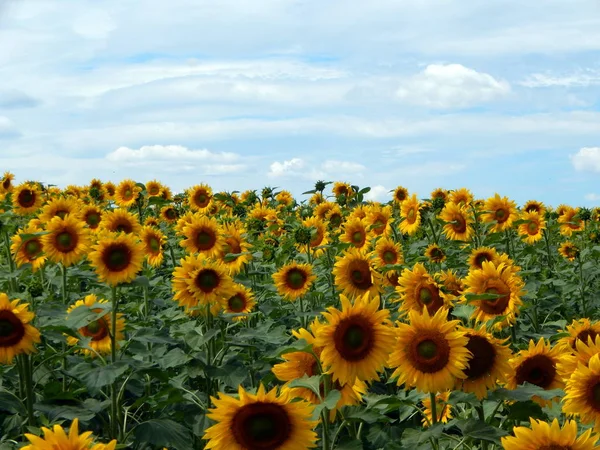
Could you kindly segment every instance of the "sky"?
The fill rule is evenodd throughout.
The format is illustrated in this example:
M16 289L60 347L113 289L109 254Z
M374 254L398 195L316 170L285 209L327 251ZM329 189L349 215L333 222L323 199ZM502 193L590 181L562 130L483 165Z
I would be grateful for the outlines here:
M327 0L0 0L0 171L13 171L17 182L32 179L55 185L86 184L93 178L115 181L130 178L143 182L156 178L178 191L203 182L220 192L271 187L290 190L298 199L319 180L348 182L371 189L369 200L389 201L391 190L401 185L425 199L434 188L470 188L480 199L498 193L522 204L530 199L581 206L600 206L600 3L596 0L465 0Z

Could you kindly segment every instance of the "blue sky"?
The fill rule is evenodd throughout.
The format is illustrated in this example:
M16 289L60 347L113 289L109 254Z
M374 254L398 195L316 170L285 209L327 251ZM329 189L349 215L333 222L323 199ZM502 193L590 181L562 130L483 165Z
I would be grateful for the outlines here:
M116 181L129 177L144 182L157 177L177 191L204 181L217 190L259 189L266 185L287 188L297 195L311 188L317 179L342 180L372 188L371 199L388 200L388 191L401 184L424 199L435 188L467 187L483 198L498 192L522 203L533 197L555 206L560 203L590 206L600 205L600 3L594 0L520 1L374 0L369 2L298 0L93 0L0 0L0 169L15 172L18 181L31 178L58 185L85 184L93 177Z

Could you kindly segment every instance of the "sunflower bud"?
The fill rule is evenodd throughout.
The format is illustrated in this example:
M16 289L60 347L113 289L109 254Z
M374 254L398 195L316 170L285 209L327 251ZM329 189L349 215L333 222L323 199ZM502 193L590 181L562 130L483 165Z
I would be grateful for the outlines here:
M262 190L261 194L264 200L272 197L273 195L273 189L269 187L264 187Z
M322 180L318 180L315 184L315 190L321 192L323 192L326 186L326 183Z
M247 212L245 207L244 206L240 204L236 204L233 208L232 211L235 216L241 217L245 217Z
M444 208L445 204L445 198L441 197L437 197L432 200L432 206L434 210L439 211Z
M580 208L580 209L577 215L578 215L579 219L586 221L590 220L592 216L592 212L590 209L586 208Z
M302 226L299 226L295 231L294 236L295 240L298 244L305 245L310 243L312 238L310 228Z

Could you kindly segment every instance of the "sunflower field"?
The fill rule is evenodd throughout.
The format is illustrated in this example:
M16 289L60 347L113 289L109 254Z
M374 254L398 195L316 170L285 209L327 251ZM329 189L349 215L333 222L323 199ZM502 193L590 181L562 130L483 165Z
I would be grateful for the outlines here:
M8 171L0 179L0 449L57 450L109 449L324 450L429 449L600 450L600 321L596 321L600 305L600 211L565 205L554 207L532 200L521 206L501 195L479 200L466 188L434 190L426 199L398 186L387 204L365 201L369 188L321 181L296 200L288 191L267 187L261 191L215 192L203 183L176 194L159 181L110 183L94 179L86 186L57 187L32 181L17 182Z

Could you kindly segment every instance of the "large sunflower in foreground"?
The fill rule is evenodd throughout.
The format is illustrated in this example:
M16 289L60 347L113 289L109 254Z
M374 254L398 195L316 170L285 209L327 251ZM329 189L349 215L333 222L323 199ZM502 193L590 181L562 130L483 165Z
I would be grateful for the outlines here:
M209 257L217 257L222 250L223 245L223 241L218 223L214 218L210 218L206 216L194 215L189 222L183 229L182 233L185 238L179 243L189 254L198 253L202 253Z
M163 249L166 243L166 236L159 230L153 227L145 225L140 234L140 239L144 246L145 255L149 265L153 267L159 267L162 263L164 256Z
M461 327L458 329L464 332L468 339L466 347L471 354L468 359L468 366L464 371L466 378L457 380L456 388L466 392L473 392L480 400L487 396L487 390L493 389L499 384L505 384L509 377L513 375L513 369L509 363L512 353L509 347L505 344L506 340L503 341L496 338L485 330L485 326L481 325L478 329L472 329Z
M117 205L122 208L127 208L135 204L139 196L141 191L141 187L136 184L136 182L130 179L127 179L120 182L115 191L114 198Z
M565 425L561 428L557 418L551 424L536 419L530 418L531 428L523 427L513 427L514 436L501 437L501 442L504 450L593 450L600 449L600 446L595 445L598 440L598 436L592 434L592 430L589 429L577 438L577 421L566 421Z
M44 265L46 258L43 251L43 244L40 235L34 235L43 231L33 226L28 226L21 230L11 237L11 241L12 243L10 248L17 267L20 267L29 262L32 266L32 271L34 272Z
M102 229L110 232L132 234L137 234L141 231L141 227L138 215L129 212L125 209L118 209L105 212L102 218L102 223L101 225Z
M0 364L11 364L15 356L24 353L29 354L35 351L34 344L41 342L39 331L34 327L30 323L36 315L32 312L29 312L29 303L21 303L20 299L9 300L8 296L4 293L0 293Z
M310 420L314 406L306 402L292 402L288 393L284 392L277 395L277 388L267 392L261 383L256 395L246 392L240 384L238 390L239 400L219 392L219 398L211 398L215 407L209 410L208 417L218 423L205 430L204 439L208 441L205 448L217 450L247 450L251 449L272 450L300 450L316 447L317 434L313 431L318 422Z
M520 218L525 221L518 226L518 232L522 237L523 241L529 244L533 244L541 239L543 235L542 233L546 226L545 220L542 215L536 212L523 212Z
M407 268L402 271L401 275L398 279L398 286L396 290L400 297L397 301L401 301L401 310L407 312L411 310L422 311L425 306L430 314L434 314L442 307L447 306L441 293L439 286L433 278L427 271L425 267L422 263L416 263L412 269Z
M464 280L465 287L464 294L494 294L496 298L488 299L474 300L470 302L476 308L472 315L475 320L480 321L491 320L505 316L494 324L494 329L499 330L514 323L519 308L522 304L521 296L525 294L523 290L524 283L521 278L513 273L510 267L501 262L498 266L491 262L483 262L482 269L471 270Z
M223 244L220 256L220 261L227 269L232 276L240 272L245 265L253 258L250 252L251 246L243 236L246 231L240 221L235 222L223 225L221 229L223 240Z
M552 347L541 337L537 344L532 340L530 340L528 349L522 350L514 357L509 361L514 370L514 375L510 377L506 387L509 389L514 389L525 382L536 385L546 390L561 389L564 385L563 381L559 375L557 369L557 365L560 358L560 347ZM544 400L536 396L532 399L543 406L551 404L552 400Z
M212 190L209 186L204 184L200 184L192 187L188 189L187 193L189 206L192 211L202 211L206 209L210 205L212 198Z
M491 233L500 232L511 228L514 221L518 219L516 204L514 201L508 199L508 197L500 197L497 193L492 197L488 198L485 203L484 210L487 212L482 215L482 221L493 224L490 230Z
M63 219L57 216L52 219L47 225L46 230L48 234L43 235L41 239L45 252L49 259L55 262L60 263L66 267L73 265L82 259L88 250L90 243L89 234L88 230L84 228L83 222L70 215Z
M335 278L335 285L347 296L354 298L368 292L372 295L378 294L381 289L381 275L373 268L370 254L366 254L355 248L351 248L345 253L336 257L336 262L332 271Z
M101 355L111 353L112 346L110 334L112 331L112 323L111 312L106 314L83 327L79 328L78 332L83 337L90 337L89 347L95 351L84 348L80 350L84 354L94 357L97 353ZM72 314L74 310L82 306L91 308L96 304L108 304L108 300L98 299L95 294L89 294L84 299L76 301L74 305L70 306L67 311L68 315ZM116 332L116 340L121 341L124 337L123 331L125 327L125 321L122 317L122 313L117 313ZM71 346L76 346L80 339L73 336L67 336L67 344ZM93 308L92 311L99 313L104 310L100 308ZM117 341L117 349L119 345Z
M558 374L564 381L568 381L571 376L580 365L586 366L587 367L591 358L600 352L600 335L593 338L590 335L585 342L580 340L575 341L576 351L574 352L569 351L570 349L564 347L560 342L556 344L560 349L561 356L556 366Z
M446 204L440 213L439 217L446 223L443 227L443 232L446 237L451 240L468 241L470 240L474 232L472 226L473 220L468 211L467 206L462 206L455 203L451 202Z
M17 186L12 193L12 204L14 212L19 215L24 215L36 212L40 207L42 203L42 196L38 185L26 182Z
M580 365L578 367L571 376L566 384L565 391L566 395L563 400L562 413L575 415L581 423L594 425L595 431L600 430L600 355L596 353L589 361L588 366Z
M85 432L79 435L79 425L78 420L76 417L71 424L68 435L62 425L54 425L52 430L42 426L43 438L26 432L25 436L31 443L21 448L21 450L115 450L117 441L113 440L106 444L97 443L93 444L94 438L91 431Z
M356 248L361 249L367 245L372 233L367 230L367 224L363 219L356 218L346 220L343 226L343 230L340 236L340 242L342 242L350 244Z
M424 307L422 314L414 310L408 311L410 324L397 323L397 339L389 358L388 365L395 369L391 377L398 377L397 383L400 387L403 383L407 390L413 387L422 392L439 392L453 388L457 379L465 379L470 353L467 347L468 339L465 333L457 329L458 320L447 321L447 309L441 308L432 317Z
M380 303L378 298L369 299L369 295L365 293L362 297L356 298L353 306L345 295L340 295L342 311L330 306L323 314L327 323L318 330L315 344L322 348L320 359L324 370L332 374L332 379L342 384L349 383L354 383L356 379L366 381L379 380L378 372L383 370L389 354L389 349L394 345L394 332L389 321L389 313L387 309L379 310Z
M293 301L305 295L309 290L316 278L313 272L313 267L309 264L300 264L293 262L285 265L272 275L275 284L279 294L287 300Z
M401 232L410 235L414 235L419 228L421 221L421 214L419 208L419 203L415 193L411 197L403 201L400 208L400 212L402 220L399 226Z
M133 236L129 234L104 233L93 247L93 251L88 256L100 280L112 286L132 281L143 266L144 252L143 245Z

